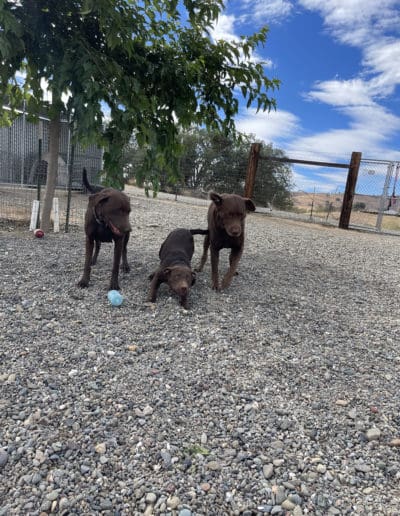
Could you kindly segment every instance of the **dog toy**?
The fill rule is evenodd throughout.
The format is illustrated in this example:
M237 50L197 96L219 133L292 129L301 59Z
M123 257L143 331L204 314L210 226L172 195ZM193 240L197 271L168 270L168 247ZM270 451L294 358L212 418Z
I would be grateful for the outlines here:
M39 238L43 238L44 236L44 231L41 229L35 229L33 233L35 237Z
M108 299L112 306L119 306L122 304L123 300L123 296L116 290L110 290L107 295Z

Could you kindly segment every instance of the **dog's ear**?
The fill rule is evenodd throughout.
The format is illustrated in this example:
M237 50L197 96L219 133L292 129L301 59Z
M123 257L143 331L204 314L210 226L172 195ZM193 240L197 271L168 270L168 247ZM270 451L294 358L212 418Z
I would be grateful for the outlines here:
M253 211L253 213L256 209L256 207L254 203L251 199L247 198L245 198L245 202L246 208L248 211Z
M219 206L222 204L223 200L223 198L218 194L214 192L210 192L209 196L212 201L218 206Z
M196 274L197 273L193 272L190 274L192 275L192 279L191 286L193 286L195 284L196 280Z
M100 191L89 196L89 200L90 204L92 204L96 206L100 204L102 204L108 200L110 196L110 193L106 191Z

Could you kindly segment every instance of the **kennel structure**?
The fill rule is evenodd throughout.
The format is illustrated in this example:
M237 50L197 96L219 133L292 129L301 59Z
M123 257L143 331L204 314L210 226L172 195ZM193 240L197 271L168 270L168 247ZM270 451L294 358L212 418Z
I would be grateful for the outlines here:
M0 127L0 183L7 184L18 184L22 186L36 186L38 182L45 183L48 162L49 140L49 119L40 115L38 123L33 123L27 120L27 113L21 112L20 116L14 121L10 127ZM71 185L73 189L80 189L82 185L82 168L86 168L89 179L94 179L103 167L103 149L95 145L83 147L77 143L74 150L74 156L71 177ZM58 171L57 188L64 188L68 187L68 172L72 147L70 126L67 120L62 120L61 125L60 144L58 162Z

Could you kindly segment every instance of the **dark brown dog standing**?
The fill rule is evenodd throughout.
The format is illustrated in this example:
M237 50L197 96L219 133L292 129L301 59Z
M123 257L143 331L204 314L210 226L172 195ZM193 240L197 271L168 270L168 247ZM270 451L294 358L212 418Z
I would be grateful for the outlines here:
M92 187L88 182L85 173L83 179L86 188L90 191L98 191L89 196L88 206L85 216L86 250L84 269L83 274L78 284L82 288L88 287L90 278L91 266L95 265L100 250L101 242L114 242L114 257L110 285L110 290L120 290L119 281L119 268L122 257L122 265L121 267L124 272L129 272L130 268L127 261L127 244L129 239L131 228L129 221L129 215L131 210L129 197L118 190L111 188ZM93 255L94 245L95 250Z
M194 234L208 234L208 230L190 230L181 228L171 231L161 246L159 252L160 263L159 267L150 277L151 281L148 301L155 303L158 289L163 282L167 283L171 290L179 296L180 304L187 309L187 301L189 289L195 282L195 274L192 270L191 265L191 261L194 251Z
M202 271L207 259L208 249L210 246L212 278L212 288L219 291L219 276L218 271L219 257L219 253L222 248L231 248L229 259L230 266L222 281L221 288L225 288L229 286L237 270L238 264L242 255L244 246L244 238L245 218L248 211L255 211L256 207L251 199L246 198L233 194L218 194L211 191L210 198L213 202L210 204L208 212L208 226L209 234L205 237L203 254L197 271Z

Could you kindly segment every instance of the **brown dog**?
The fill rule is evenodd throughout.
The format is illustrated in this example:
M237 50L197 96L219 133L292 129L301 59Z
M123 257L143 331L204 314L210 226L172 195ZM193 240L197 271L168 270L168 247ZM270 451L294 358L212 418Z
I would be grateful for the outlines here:
M238 264L242 255L244 246L244 238L245 218L248 211L255 211L256 208L252 200L233 194L218 194L211 191L210 198L213 201L209 207L208 214L208 226L209 234L205 237L203 254L197 271L202 271L207 259L208 248L210 247L211 259L212 281L212 288L219 291L219 277L218 273L219 253L222 248L231 248L229 259L230 266L222 281L221 288L225 288L229 286L237 270Z
M112 188L104 188L99 191L89 196L88 207L85 216L86 250L83 275L77 285L82 288L88 287L90 278L91 269L91 265L95 265L100 250L101 242L110 242L114 241L114 258L110 284L110 290L120 290L118 278L119 274L119 268L122 256L122 271L129 272L130 268L127 261L127 244L129 239L131 228L129 221L129 215L131 210L129 197L121 192ZM89 192L93 189L86 180ZM94 245L96 250L93 255Z
M195 282L195 274L192 270L191 265L191 261L194 251L194 234L208 234L208 230L200 230L174 229L167 237L161 246L159 252L160 263L159 267L149 278L151 281L148 301L152 302L156 302L157 292L162 282L166 282L172 291L178 295L182 306L187 310L187 300L189 289Z

